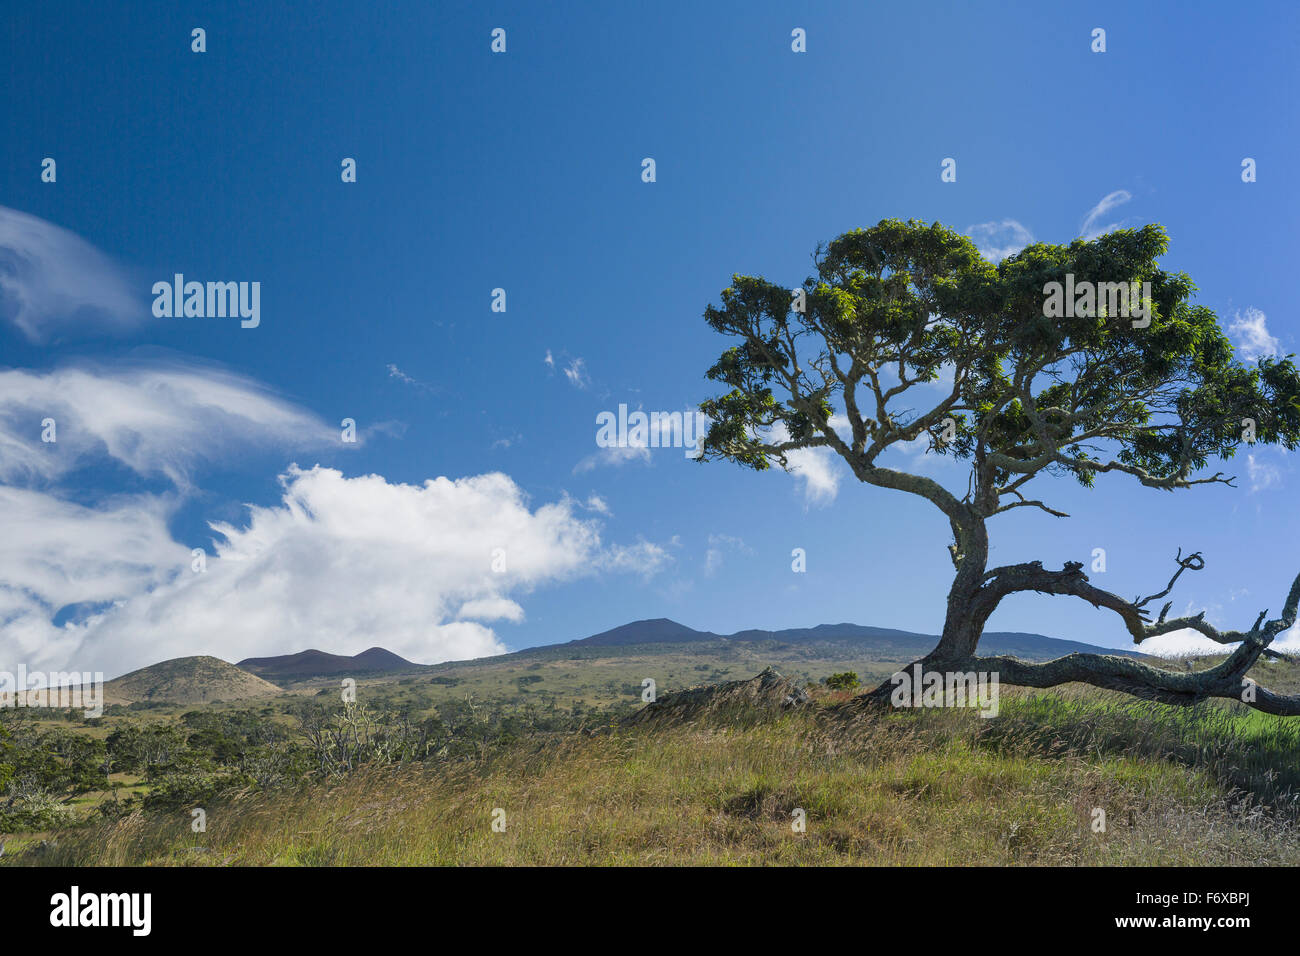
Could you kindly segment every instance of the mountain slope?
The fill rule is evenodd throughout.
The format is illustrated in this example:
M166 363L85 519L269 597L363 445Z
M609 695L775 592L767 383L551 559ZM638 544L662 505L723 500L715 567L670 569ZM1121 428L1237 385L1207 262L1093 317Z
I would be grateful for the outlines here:
M622 646L634 644L663 643L680 643L719 639L721 635L699 631L666 618L658 618L632 622L589 637L566 642L571 645L604 646Z
M151 701L194 704L268 697L283 693L280 688L223 660L208 656L196 656L169 660L137 670L105 683L105 700L110 703L130 703L138 701Z

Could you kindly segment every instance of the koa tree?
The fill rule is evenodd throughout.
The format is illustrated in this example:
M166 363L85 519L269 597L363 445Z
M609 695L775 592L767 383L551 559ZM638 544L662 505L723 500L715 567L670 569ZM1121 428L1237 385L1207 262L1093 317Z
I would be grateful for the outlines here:
M1275 637L1295 624L1300 597L1300 575L1273 620L1264 611L1247 631L1219 631L1200 615L1168 618L1169 602L1154 617L1150 604L1168 595L1183 572L1204 567L1201 553L1179 554L1167 588L1132 601L1093 585L1079 561L1048 569L1040 561L989 568L989 520L1019 507L1067 517L1045 501L1038 478L1071 478L1090 488L1099 475L1118 476L1163 491L1234 480L1220 472L1208 474L1210 461L1230 459L1245 441L1295 448L1300 435L1300 375L1289 357L1241 363L1211 310L1193 303L1190 278L1159 267L1169 239L1158 224L1061 245L1034 244L994 265L967 238L938 224L890 220L842 235L813 254L816 273L796 289L740 274L704 314L711 327L734 340L707 375L730 390L700 405L711 420L701 458L726 459L757 470L788 465L791 451L833 449L862 483L924 497L949 519L953 576L940 643L919 662L924 671L995 671L1008 684L1043 688L1076 681L1177 705L1229 697L1274 714L1300 715L1300 697L1273 693L1244 676ZM1115 612L1136 643L1186 627L1235 648L1220 665L1194 673L1175 672L1114 655L1074 654L1044 663L975 655L986 621L1004 599L1021 591L1073 597ZM880 463L891 446L917 441L970 467L964 495L928 477ZM888 698L888 682L869 694Z

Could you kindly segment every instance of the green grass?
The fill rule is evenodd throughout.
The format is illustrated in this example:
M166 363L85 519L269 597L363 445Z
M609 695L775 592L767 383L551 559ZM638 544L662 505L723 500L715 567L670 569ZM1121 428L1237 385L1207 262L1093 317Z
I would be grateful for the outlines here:
M984 736L986 741L1022 738L1026 748L1045 756L1061 753L1127 754L1148 761L1164 760L1206 769L1225 785L1251 794L1259 801L1287 814L1294 813L1296 797L1300 792L1300 722L1255 711L1235 703L1217 701L1190 708L1171 707L1083 688L1074 688L1049 694L1004 691L1003 719L989 721Z

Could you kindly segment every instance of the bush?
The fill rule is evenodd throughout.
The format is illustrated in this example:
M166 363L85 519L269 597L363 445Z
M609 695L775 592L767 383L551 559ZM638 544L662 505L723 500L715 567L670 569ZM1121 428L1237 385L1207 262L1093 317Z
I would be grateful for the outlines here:
M850 671L833 674L826 679L826 683L827 687L833 690L851 690L861 685L857 672Z
M12 806L0 809L0 832L38 832L58 829L71 825L75 820L75 812L46 791L39 790L16 797L12 802Z
M143 801L143 807L152 810L178 810L209 805L225 795L248 786L250 781L241 774L217 774L197 772L183 772L163 775L158 778Z

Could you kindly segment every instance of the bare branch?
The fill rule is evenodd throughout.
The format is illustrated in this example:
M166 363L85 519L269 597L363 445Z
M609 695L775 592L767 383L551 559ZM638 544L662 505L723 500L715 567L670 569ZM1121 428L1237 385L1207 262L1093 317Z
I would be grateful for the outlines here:
M1151 601L1166 596L1171 592L1179 577L1186 570L1201 571L1205 566L1204 559L1199 551L1190 555L1185 560L1182 556L1180 547L1176 556L1175 560L1179 567L1170 580L1165 590L1134 602L1136 607L1143 607ZM1160 618L1162 622L1170 605L1166 604Z
M1055 510L1049 507L1043 502L1039 500L1028 500L1018 491L1013 488L1008 491L1016 496L1020 500L1009 504L1000 506L991 513L995 515L1020 507L1037 507L1051 515L1064 518L1069 517L1068 513Z

